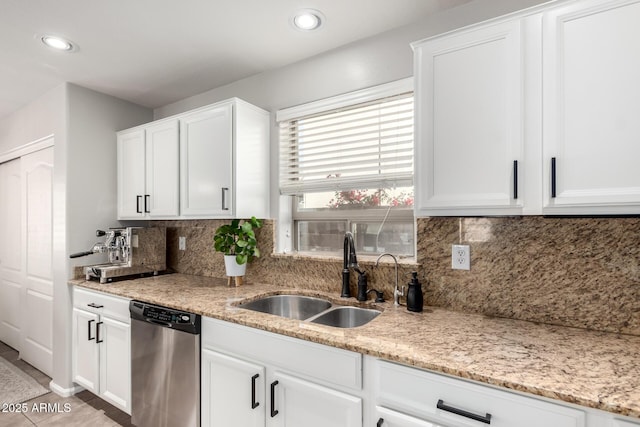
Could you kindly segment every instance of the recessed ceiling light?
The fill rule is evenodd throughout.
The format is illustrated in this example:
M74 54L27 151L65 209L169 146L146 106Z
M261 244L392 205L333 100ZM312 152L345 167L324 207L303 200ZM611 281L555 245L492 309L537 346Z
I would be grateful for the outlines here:
M293 16L292 21L293 26L297 29L303 31L312 31L317 29L321 27L324 22L324 17L319 11L311 9L305 9L299 11Z
M61 37L49 35L44 35L39 39L47 46L51 48L56 50L69 52L75 50L76 48L73 43Z

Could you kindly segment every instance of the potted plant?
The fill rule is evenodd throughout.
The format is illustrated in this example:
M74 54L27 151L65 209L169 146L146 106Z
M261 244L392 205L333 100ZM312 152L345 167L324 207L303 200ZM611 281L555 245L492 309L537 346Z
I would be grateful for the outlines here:
M260 228L262 225L261 221L253 217L248 220L233 219L231 223L220 226L216 230L214 238L214 247L216 251L222 252L225 256L225 265L227 277L241 277L245 275L246 268L246 264L254 258L260 256L260 252L258 248L254 230Z

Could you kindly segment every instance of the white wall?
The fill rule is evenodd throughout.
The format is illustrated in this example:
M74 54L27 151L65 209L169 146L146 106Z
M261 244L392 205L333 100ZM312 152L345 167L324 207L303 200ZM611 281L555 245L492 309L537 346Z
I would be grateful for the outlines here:
M70 260L68 254L90 249L97 240L95 230L118 226L116 204L116 131L152 121L152 110L72 84L68 84L66 105L67 117L67 136L64 147L66 160L65 223L65 247L55 253L55 265L64 266L56 277L54 288L54 327L53 346L54 360L53 383L63 389L71 388L71 295L67 280L72 277L74 265L85 265L104 261L104 256L96 255ZM56 150L59 146L56 139Z
M413 54L409 43L549 1L549 0L477 0L433 16L421 22L374 36L281 68L249 77L153 110L154 118L158 119L233 97L238 97L270 111L292 106L408 77L413 75Z
M118 225L116 219L116 138L115 131L150 121L152 117L151 110L71 84L63 84L0 121L0 158L10 157L13 150L30 142L54 134L54 151L53 243L54 289L53 328L53 384L57 391L71 389L71 296L67 280L71 277L74 261L68 259L68 253L90 249L95 241L95 229ZM81 263L98 262L87 258Z
M419 23L394 30L356 42L297 63L250 77L185 99L154 110L154 118L158 119L233 97L238 97L272 112L271 147L271 217L283 218L289 204L280 199L278 193L278 130L275 124L275 111L281 109L413 76L413 53L410 47L411 42L419 40L547 2L547 0L477 0L433 16ZM283 249L290 245L285 232L278 231L277 247Z

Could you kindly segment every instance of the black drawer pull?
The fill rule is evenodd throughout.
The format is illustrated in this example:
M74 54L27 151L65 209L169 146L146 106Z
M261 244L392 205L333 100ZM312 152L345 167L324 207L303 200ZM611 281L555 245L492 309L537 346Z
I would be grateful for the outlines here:
M513 166L513 197L514 199L518 199L518 161L514 159Z
M271 393L271 406L270 410L271 414L270 414L272 418L276 416L279 412L279 411L275 409L275 388L279 383L279 381L275 381L270 385Z
M260 402L256 402L256 379L259 378L259 374L256 374L252 376L251 381L251 408L254 409L258 407Z
M557 181L556 172L556 158L552 156L551 161L551 197L554 198L556 197L556 179Z
M96 324L96 343L101 343L104 341L100 339L100 325L104 324L102 323L104 322L99 322L97 323Z
M94 338L96 337L91 337L91 323L95 322L93 321L95 320L88 320L87 326L88 328L88 341L96 339Z
M95 309L103 308L104 306L99 304L93 303L87 304L88 307L97 308Z
M487 412L485 416L479 415L460 409L451 406L445 405L441 398L437 403L437 408L439 409L477 421L487 424L490 424L492 415Z
M227 206L226 195L229 189L230 188L223 187L221 188L222 194L222 210L229 210L229 208Z
M376 427L382 427L384 422L384 419L383 418L379 418L378 423L377 421Z
M138 213L142 213L142 211L140 205L140 204L142 197L141 195L137 195L136 198L136 212Z
M149 207L150 203L150 195L144 195L144 213L150 213Z

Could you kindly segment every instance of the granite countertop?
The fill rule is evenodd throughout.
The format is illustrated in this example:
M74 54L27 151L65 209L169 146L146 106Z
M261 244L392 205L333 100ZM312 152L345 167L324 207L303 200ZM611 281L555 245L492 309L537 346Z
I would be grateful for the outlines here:
M71 284L133 299L137 299L273 332L345 349L422 368L624 415L640 418L640 337L600 332L464 313L429 307L421 313L409 313L404 306L394 308L393 303L367 304L384 310L382 314L366 325L350 329L334 328L237 308L238 301L267 294L288 293L325 297L338 304L346 304L339 297L339 288L332 294L253 283L247 283L239 287L227 287L226 280L180 274L168 275L121 281L106 285L74 279ZM353 297L348 303L357 304Z

